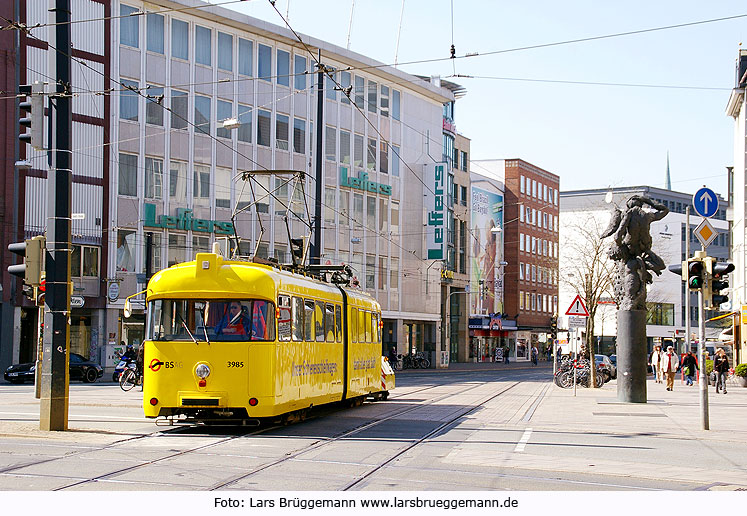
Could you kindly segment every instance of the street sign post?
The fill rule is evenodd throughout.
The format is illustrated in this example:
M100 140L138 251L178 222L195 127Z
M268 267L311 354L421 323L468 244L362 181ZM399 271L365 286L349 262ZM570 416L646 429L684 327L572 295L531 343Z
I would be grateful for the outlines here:
M718 233L709 222L707 218L704 218L694 231L695 235L702 245L703 250L704 249L709 246L718 235Z
M716 214L718 210L719 204L718 198L713 190L706 187L703 187L697 190L693 196L693 207L698 214L704 217L709 218Z

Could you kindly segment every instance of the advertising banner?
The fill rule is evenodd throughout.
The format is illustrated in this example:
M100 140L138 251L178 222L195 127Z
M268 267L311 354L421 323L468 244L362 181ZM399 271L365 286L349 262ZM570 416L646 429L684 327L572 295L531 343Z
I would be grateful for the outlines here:
M501 272L499 264L502 254L500 233L493 232L494 228L503 227L503 195L472 186L471 194L472 253L470 272L470 283L473 287L473 293L470 297L470 314L503 312L503 304L501 295L502 289L499 285Z
M442 260L446 258L445 246L446 236L446 212L445 208L446 196L446 185L447 163L434 163L425 165L424 182L424 192L427 217L426 225L427 229L426 234L427 259L435 259Z

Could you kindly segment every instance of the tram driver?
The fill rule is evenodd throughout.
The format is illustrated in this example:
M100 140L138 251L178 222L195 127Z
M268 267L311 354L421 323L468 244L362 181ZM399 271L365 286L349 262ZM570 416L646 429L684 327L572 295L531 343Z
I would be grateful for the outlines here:
M251 329L251 325L245 309L241 303L237 301L230 301L223 317L216 327L215 331L217 335L236 336L248 336Z

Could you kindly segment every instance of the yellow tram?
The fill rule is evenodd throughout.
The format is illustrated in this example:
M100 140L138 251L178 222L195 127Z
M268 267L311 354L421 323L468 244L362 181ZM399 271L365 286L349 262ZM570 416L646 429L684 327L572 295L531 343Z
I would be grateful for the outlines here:
M327 282L271 264L227 260L215 253L197 253L195 261L179 264L158 272L148 283L144 370L143 404L145 416L151 418L163 417L205 422L228 421L256 423L264 419L291 419L304 416L309 407L348 400L357 405L367 397L386 399L394 384L394 376L387 362L382 358L380 306L376 300L361 290Z

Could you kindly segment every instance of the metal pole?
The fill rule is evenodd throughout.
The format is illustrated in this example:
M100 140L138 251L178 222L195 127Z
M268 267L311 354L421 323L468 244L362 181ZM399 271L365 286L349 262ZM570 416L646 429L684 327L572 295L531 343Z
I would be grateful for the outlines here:
M685 331L686 332L685 339L685 352L690 351L691 345L690 334L691 336L690 292L688 287L686 284L685 293L685 312L686 310L685 323L686 326ZM690 207L686 206L686 229L685 252L686 259L690 259Z
M698 305L699 323L698 360L700 365L699 376L699 398L701 414L701 425L703 430L709 430L708 395L706 376L705 355L705 316L703 290L701 288L698 292L699 307ZM711 282L710 275L706 274L706 281Z
M316 145L315 192L315 207L313 237L313 244L311 248L309 264L321 264L322 228L321 222L322 210L322 195L323 165L324 161L323 150L323 137L324 121L323 117L324 99L323 89L324 73L324 66L321 62L321 50L318 51L318 57L317 113L316 117L317 131Z
M42 379L40 406L40 429L51 431L68 430L68 420L69 384L68 380L70 299L71 209L71 170L72 98L70 93L71 75L71 17L69 0L51 0L50 4L53 8L52 18L55 24L55 49L50 49L50 74L56 73L55 96L55 124L54 141L49 145L54 151L54 165L47 180L48 190L47 212L46 291L45 300L47 307L45 315Z

